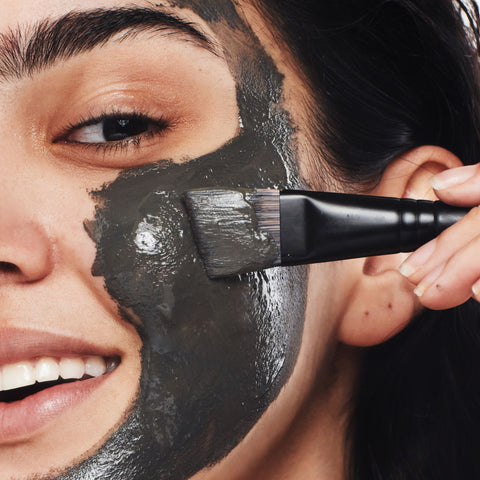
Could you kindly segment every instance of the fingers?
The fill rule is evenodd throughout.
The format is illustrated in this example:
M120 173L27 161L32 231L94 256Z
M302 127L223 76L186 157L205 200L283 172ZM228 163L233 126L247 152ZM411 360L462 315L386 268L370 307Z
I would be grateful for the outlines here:
M462 304L473 295L472 288L480 278L480 207L475 207L472 211L456 224L445 231L438 237L422 247L410 256L400 267L400 272L410 280L416 287L414 291L424 306L433 309L446 309Z
M471 206L480 204L480 164L472 165L454 168L445 171L432 177L430 182L440 200L453 205L462 206Z
M423 305L432 309L445 309L452 308L463 303L473 296L476 300L480 302L480 207L475 207L461 220L412 254L400 267L400 272L410 280L416 287L414 291ZM471 206L480 204L480 165L473 165L450 169L434 176L430 181L437 195L444 202L460 206Z
M420 282L415 291L420 298L421 303L425 306L432 309L447 309L460 305L472 297L473 293L472 288L480 278L480 262L472 262L473 255L480 250L480 236L477 236L472 242L452 256L446 264L440 265L437 269L432 272L430 278L426 277Z
M410 255L406 261L400 267L401 273L408 277L410 281L417 284L435 269L444 264L457 252L468 245L477 235L480 235L480 207L474 207L469 213L454 225L442 232L438 237L419 248L417 251ZM480 259L480 250L478 256Z

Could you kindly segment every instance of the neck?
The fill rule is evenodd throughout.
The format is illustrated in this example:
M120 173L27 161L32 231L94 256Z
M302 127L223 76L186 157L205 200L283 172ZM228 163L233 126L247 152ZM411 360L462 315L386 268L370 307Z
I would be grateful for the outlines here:
M297 384L294 389L288 384L260 421L235 450L225 459L217 465L200 473L191 480L250 480L254 479L273 480L345 480L345 453L350 401L357 374L359 352L344 346L338 346L328 362L323 363L322 371L310 369L311 374L309 381L305 372L310 370L304 363L309 355L304 355L297 366L303 373L302 380L315 386L304 395L303 385ZM284 419L283 425L271 420L280 417ZM291 380L295 383L295 373Z
M257 471L247 476L241 480L256 478L267 480L296 480L300 477L304 480L345 480L347 430L350 411L349 407L356 376L356 368L351 368L352 362L352 357L357 357L357 353L345 347L340 347L330 368L332 376L330 385L319 386L313 390L299 410L289 429Z

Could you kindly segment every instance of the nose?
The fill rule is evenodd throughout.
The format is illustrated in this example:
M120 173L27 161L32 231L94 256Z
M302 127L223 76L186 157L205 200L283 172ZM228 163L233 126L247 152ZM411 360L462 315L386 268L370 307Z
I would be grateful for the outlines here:
M29 216L17 205L5 204L0 206L0 285L16 283L31 283L40 281L49 275L53 269L54 263L54 243L50 238L40 218L35 218L31 215Z

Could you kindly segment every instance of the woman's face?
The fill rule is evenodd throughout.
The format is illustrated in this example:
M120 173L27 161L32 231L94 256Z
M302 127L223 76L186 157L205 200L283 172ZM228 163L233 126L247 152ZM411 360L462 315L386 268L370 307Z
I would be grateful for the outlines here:
M181 194L191 188L214 187L301 187L293 134L295 126L284 99L284 76L243 15L229 0L179 0L159 3L106 0L4 0L0 9L0 117L2 121L0 171L4 182L1 195L0 290L0 365L36 366L41 356L63 363L92 356L110 363L110 371L100 377L52 387L18 401L22 392L12 391L9 404L0 403L0 468L6 478L40 474L63 479L120 479L187 478L228 454L255 425L286 384L297 362L305 318L306 270L302 268L277 269L214 282L206 276L194 245Z

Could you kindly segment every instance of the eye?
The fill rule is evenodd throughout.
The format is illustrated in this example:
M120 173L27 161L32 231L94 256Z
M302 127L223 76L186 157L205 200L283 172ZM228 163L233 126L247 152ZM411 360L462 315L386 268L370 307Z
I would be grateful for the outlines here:
M111 144L120 145L150 137L160 133L168 128L168 123L163 119L153 119L141 114L131 113L125 114L119 113L117 114L106 114L80 122L79 124L68 126L67 131L54 140L55 143L62 141L66 143L73 143L98 146Z

